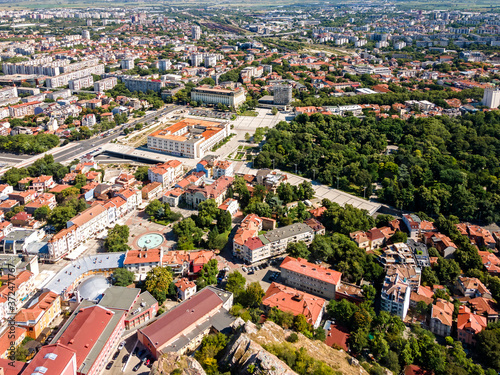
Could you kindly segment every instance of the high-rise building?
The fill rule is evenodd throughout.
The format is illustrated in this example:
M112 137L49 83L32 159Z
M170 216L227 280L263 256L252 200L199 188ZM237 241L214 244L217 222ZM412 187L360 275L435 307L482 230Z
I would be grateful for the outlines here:
M200 39L201 35L201 28L198 26L196 25L192 27L192 39L196 40Z
M203 60L203 55L199 53L193 53L191 56L191 65L195 67L196 67L200 66Z
M83 30L82 33L82 38L86 40L89 40L90 38L90 32L87 30Z
M289 84L284 84L282 85L277 85L273 86L274 98L274 104L279 105L288 105L291 103L292 99L292 86Z
M488 107L489 108L498 108L500 104L500 89L496 88L488 88L484 90L483 101L482 99L482 104Z
M162 71L167 71L171 69L171 65L172 65L170 60L168 59L163 59L159 60L159 70Z
M121 68L125 70L133 69L135 65L134 64L134 59L123 59L121 62Z

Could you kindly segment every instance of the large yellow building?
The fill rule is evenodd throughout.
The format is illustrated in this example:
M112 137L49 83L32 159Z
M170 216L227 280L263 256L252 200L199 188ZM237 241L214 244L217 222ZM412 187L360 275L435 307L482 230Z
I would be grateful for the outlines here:
M33 339L37 339L44 329L49 326L52 322L61 312L61 298L58 294L49 291L42 294L38 298L34 303L27 308L24 308L19 311L15 317L16 325L25 328L27 332L26 335Z

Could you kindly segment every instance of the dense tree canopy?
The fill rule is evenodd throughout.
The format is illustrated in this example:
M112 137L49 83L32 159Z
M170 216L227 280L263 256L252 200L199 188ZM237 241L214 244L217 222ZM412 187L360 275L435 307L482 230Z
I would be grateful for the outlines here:
M490 222L500 219L500 113L493 111L454 118L445 117L419 118L412 117L407 121L390 118L379 120L369 116L362 120L355 117L341 117L318 114L297 116L291 123L281 121L276 128L268 130L266 143L254 162L256 167L271 167L274 161L276 167L292 171L296 168L299 173L311 178L315 177L323 183L360 195L371 196L373 183L378 182L382 187L378 193L380 199L398 208L424 212L432 216L452 214L464 220L478 219ZM284 187L277 193L285 203L290 200L292 193L288 187ZM395 153L385 152L389 143L398 147Z

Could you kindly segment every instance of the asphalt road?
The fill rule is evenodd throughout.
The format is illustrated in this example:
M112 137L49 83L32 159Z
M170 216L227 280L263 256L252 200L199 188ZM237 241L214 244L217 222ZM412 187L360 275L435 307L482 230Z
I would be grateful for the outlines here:
M153 122L158 118L164 115L181 108L181 106L172 105L161 110L150 113L141 118L135 120L129 123L123 124L111 130L114 132L108 136L103 138L95 137L88 139L70 143L74 147L70 147L62 151L54 153L54 160L60 163L73 160L77 156L110 142L122 135L124 128L133 127L139 123L147 124L148 125ZM14 161L21 162L34 156L31 155L20 155L0 153L0 164Z

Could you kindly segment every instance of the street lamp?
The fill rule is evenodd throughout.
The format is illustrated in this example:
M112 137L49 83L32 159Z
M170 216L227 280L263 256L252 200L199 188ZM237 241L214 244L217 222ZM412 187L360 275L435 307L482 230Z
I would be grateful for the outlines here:
M295 164L295 174L297 174L297 165L295 162L294 166Z
M364 199L366 199L366 193L365 195L366 191L366 187L367 188L365 185L364 190Z

